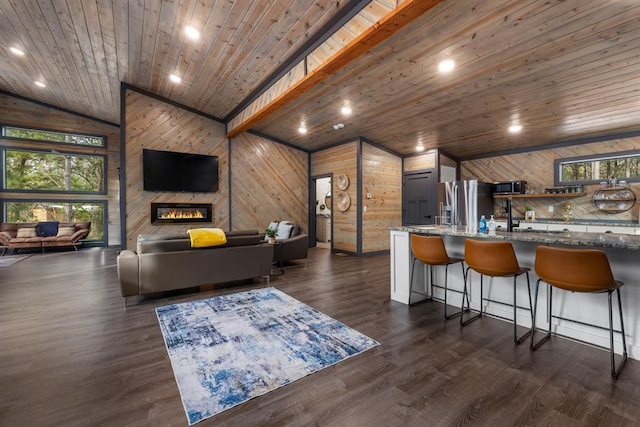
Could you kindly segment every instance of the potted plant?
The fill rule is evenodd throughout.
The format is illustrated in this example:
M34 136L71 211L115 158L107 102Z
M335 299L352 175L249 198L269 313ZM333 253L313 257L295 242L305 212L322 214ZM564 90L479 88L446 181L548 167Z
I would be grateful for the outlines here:
M275 243L275 239L277 234L277 229L271 228L269 228L265 230L265 231L268 238L268 243L272 243L271 244Z
M527 206L524 208L525 212L525 222L534 222L535 220L535 212L532 207L528 206Z

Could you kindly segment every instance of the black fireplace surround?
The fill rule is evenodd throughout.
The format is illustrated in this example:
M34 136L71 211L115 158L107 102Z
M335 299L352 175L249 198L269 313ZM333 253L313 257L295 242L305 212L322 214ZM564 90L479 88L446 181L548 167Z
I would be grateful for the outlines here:
M212 204L202 203L151 203L151 223L156 225L161 224L192 223L213 223L212 217L213 209Z

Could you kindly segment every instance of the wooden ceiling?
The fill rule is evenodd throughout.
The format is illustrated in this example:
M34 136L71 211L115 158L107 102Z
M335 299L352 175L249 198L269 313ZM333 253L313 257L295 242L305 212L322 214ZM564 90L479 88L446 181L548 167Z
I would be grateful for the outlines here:
M640 131L640 3L636 0L444 0L405 27L253 125L252 129L311 151L360 136L400 154L411 155L420 141L426 149L438 148L460 159L563 142ZM11 0L0 3L0 40L3 46L0 79L0 89L115 123L120 121L120 82L124 82L217 117L227 117L310 41L321 36L322 30L359 2L304 0L258 1L155 1ZM202 36L196 43L185 38L183 30L188 23L202 30ZM438 73L437 64L446 57L455 60L456 68L449 74ZM376 6L392 8L409 1L378 0ZM524 126L520 134L511 134L506 130L513 121ZM13 45L26 51L25 57L15 57L7 49ZM167 76L174 71L184 79L180 85L172 84ZM344 103L352 106L353 114L345 118L339 113ZM34 86L33 81L41 79L48 85L44 89ZM309 132L302 136L297 130L303 121ZM341 122L345 128L333 130Z

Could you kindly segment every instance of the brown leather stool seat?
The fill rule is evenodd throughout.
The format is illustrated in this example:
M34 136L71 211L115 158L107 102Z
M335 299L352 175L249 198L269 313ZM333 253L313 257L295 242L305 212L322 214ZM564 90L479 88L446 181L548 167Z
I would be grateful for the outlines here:
M534 311L531 344L531 349L535 350L551 337L552 303L552 288L557 288L573 292L592 293L607 293L608 298L610 347L611 369L612 378L617 378L627 359L627 353L620 290L623 283L614 279L607 256L603 251L596 249L577 249L540 246L536 248L535 271L539 278L536 285ZM535 317L537 309L538 290L540 282L544 282L548 284L547 319L549 326L548 332L539 342L535 343ZM612 294L615 290L617 294L623 349L622 359L617 369L615 363Z
M444 243L440 236L427 236L411 234L411 247L414 257L410 280L410 284L409 305L411 305L411 294L416 293L428 297L433 296L433 266L445 266L444 295L444 302L445 318L449 319L461 314L461 312L449 314L447 312L448 276L448 266L457 263L461 263L463 277L465 273L463 259L448 256ZM420 292L413 289L413 284L414 270L416 261L420 261L424 264L429 266L429 282L431 286L431 295Z
M461 317L461 326L464 326L483 316L483 276L496 277L513 277L513 317L514 343L519 344L525 340L531 333L531 328L521 337L517 337L517 313L516 284L518 276L525 274L527 279L527 285L529 301L529 308L533 314L531 299L531 294L529 276L529 268L521 267L518 263L512 244L507 241L493 241L485 240L467 239L465 242L465 261L468 267L466 272L465 281L462 310L465 310L464 305L464 296L468 301L467 278L470 278L469 269L470 269L480 274L480 310L477 315L465 320Z

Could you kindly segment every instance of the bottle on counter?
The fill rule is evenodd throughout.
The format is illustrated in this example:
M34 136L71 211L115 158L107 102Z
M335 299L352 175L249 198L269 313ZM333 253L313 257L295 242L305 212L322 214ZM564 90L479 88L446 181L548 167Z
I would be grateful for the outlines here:
M487 221L485 217L485 215L481 215L481 217L479 221L478 233L482 234L486 234L488 230L487 229Z
M497 225L495 220L494 215L491 215L489 220L487 224L488 232L489 235L495 235L496 233L496 229Z

